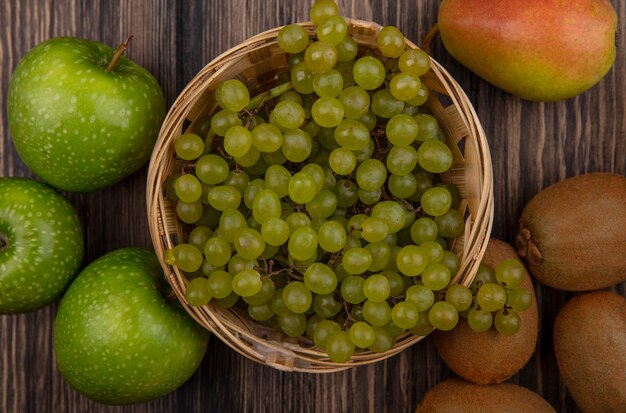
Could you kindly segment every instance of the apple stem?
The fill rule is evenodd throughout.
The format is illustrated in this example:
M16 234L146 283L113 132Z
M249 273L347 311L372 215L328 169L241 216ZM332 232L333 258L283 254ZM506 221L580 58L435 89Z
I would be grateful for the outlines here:
M108 71L112 71L120 57L122 56L133 37L131 34L124 42L120 44L107 66L106 69Z
M439 31L437 22L429 29L423 40L423 45L422 49L428 53L429 55L430 53L430 45L433 39L435 38Z
M4 234L0 233L0 251L3 251L7 249L8 245L8 240L6 236Z
M176 294L174 290L170 290L165 296L166 302L169 304L171 304L177 301L178 299Z

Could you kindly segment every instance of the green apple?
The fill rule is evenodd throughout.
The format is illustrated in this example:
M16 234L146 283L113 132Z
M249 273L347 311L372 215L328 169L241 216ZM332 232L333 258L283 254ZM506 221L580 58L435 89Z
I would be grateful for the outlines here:
M78 272L82 260L84 248L81 224L74 208L64 197L48 186L29 179L0 177L0 313L15 313L31 311L46 305L62 294Z
M109 253L93 262L82 271L71 285L61 301L55 322L54 343L57 364L63 376L77 391L98 402L109 404L127 404L145 401L161 396L174 390L186 381L198 367L206 350L209 334L187 314L178 303L170 304L164 295L166 285L162 270L154 252L142 249L121 249Z
M112 185L140 168L149 158L165 114L165 100L158 82L148 71L101 43L83 39L62 37L48 40L36 46L25 55L14 71L8 90L8 119L14 145L25 164L37 175L52 186L68 191L90 192Z

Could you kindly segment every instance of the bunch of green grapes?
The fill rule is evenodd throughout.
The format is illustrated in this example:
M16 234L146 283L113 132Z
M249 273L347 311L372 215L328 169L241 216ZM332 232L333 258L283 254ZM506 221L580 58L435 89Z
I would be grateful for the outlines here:
M460 258L449 250L450 242L464 231L464 217L458 209L461 196L455 187L440 181L440 175L450 169L454 159L436 120L423 105L430 94L420 77L430 69L430 58L423 50L405 49L404 35L395 27L384 27L377 36L378 50L360 49L347 32L347 26L332 0L319 0L311 7L311 20L318 26L313 37L300 25L287 25L278 33L278 44L287 54L290 80L251 99L246 85L235 78L219 85L214 95L220 108L213 116L197 120L175 143L175 152L182 168L166 182L167 195L176 203L177 217L191 229L186 240L166 252L166 261L186 273L190 280L185 295L190 305L200 306L210 302L224 308L235 306L247 312L250 318L283 331L287 336L307 336L334 361L347 362L357 348L383 353L393 346L396 338L408 331L424 336L434 328L449 330L457 324L458 314L470 308L473 296L469 288L449 283L460 267ZM478 301L482 308L484 299L479 292Z

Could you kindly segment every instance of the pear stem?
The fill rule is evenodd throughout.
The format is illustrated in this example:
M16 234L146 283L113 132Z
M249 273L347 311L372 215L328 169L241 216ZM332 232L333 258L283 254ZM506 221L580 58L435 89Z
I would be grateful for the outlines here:
M133 37L131 34L124 42L120 44L107 66L106 69L108 71L112 71L114 68L116 64L125 51L130 41L131 41Z
M430 45L433 39L435 38L439 31L438 25L436 22L429 30L425 36L423 40L423 50L430 54Z

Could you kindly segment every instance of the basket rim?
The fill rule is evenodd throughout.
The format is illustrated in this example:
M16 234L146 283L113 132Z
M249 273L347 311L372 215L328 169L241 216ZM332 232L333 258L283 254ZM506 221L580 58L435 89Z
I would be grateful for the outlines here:
M266 353L264 358L258 350L242 342L241 335L247 333L231 325L230 331L219 316L223 310L217 311L210 302L203 315L201 308L189 306L185 301L184 292L179 283L183 277L177 268L167 265L163 259L162 235L159 231L159 222L166 223L162 186L165 170L164 153L176 133L182 126L189 112L205 89L230 63L249 53L277 43L276 36L282 25L253 36L219 55L201 69L180 93L170 108L163 123L151 157L148 173L146 197L150 231L153 245L167 280L181 304L196 321L217 336L230 347L248 358L281 370L311 372L333 372L386 359L402 351L424 337L406 333L398 338L394 347L383 353L364 351L355 353L349 361L344 363L331 362L323 352L297 347L300 351L295 353L283 342L270 341L256 337L263 345L280 353L310 363L311 367L303 367L281 360L272 362ZM451 75L431 56L431 70L444 87L455 108L461 108L459 114L468 130L468 137L473 137L476 141L479 163L481 167L480 198L478 209L481 213L472 224L472 231L468 231L469 226L466 221L465 244L461 258L462 267L453 281L466 272L471 275L463 279L463 284L469 286L487 246L493 223L493 179L491 158L486 136L474 109L465 93ZM346 18L350 31L361 29L378 31L383 27L375 22ZM310 22L295 23L312 31L315 26ZM165 234L165 246L170 249L173 245L169 235ZM412 42L405 38L405 48L419 48ZM201 318L207 315L215 325L209 325ZM467 245L473 245L468 250Z

